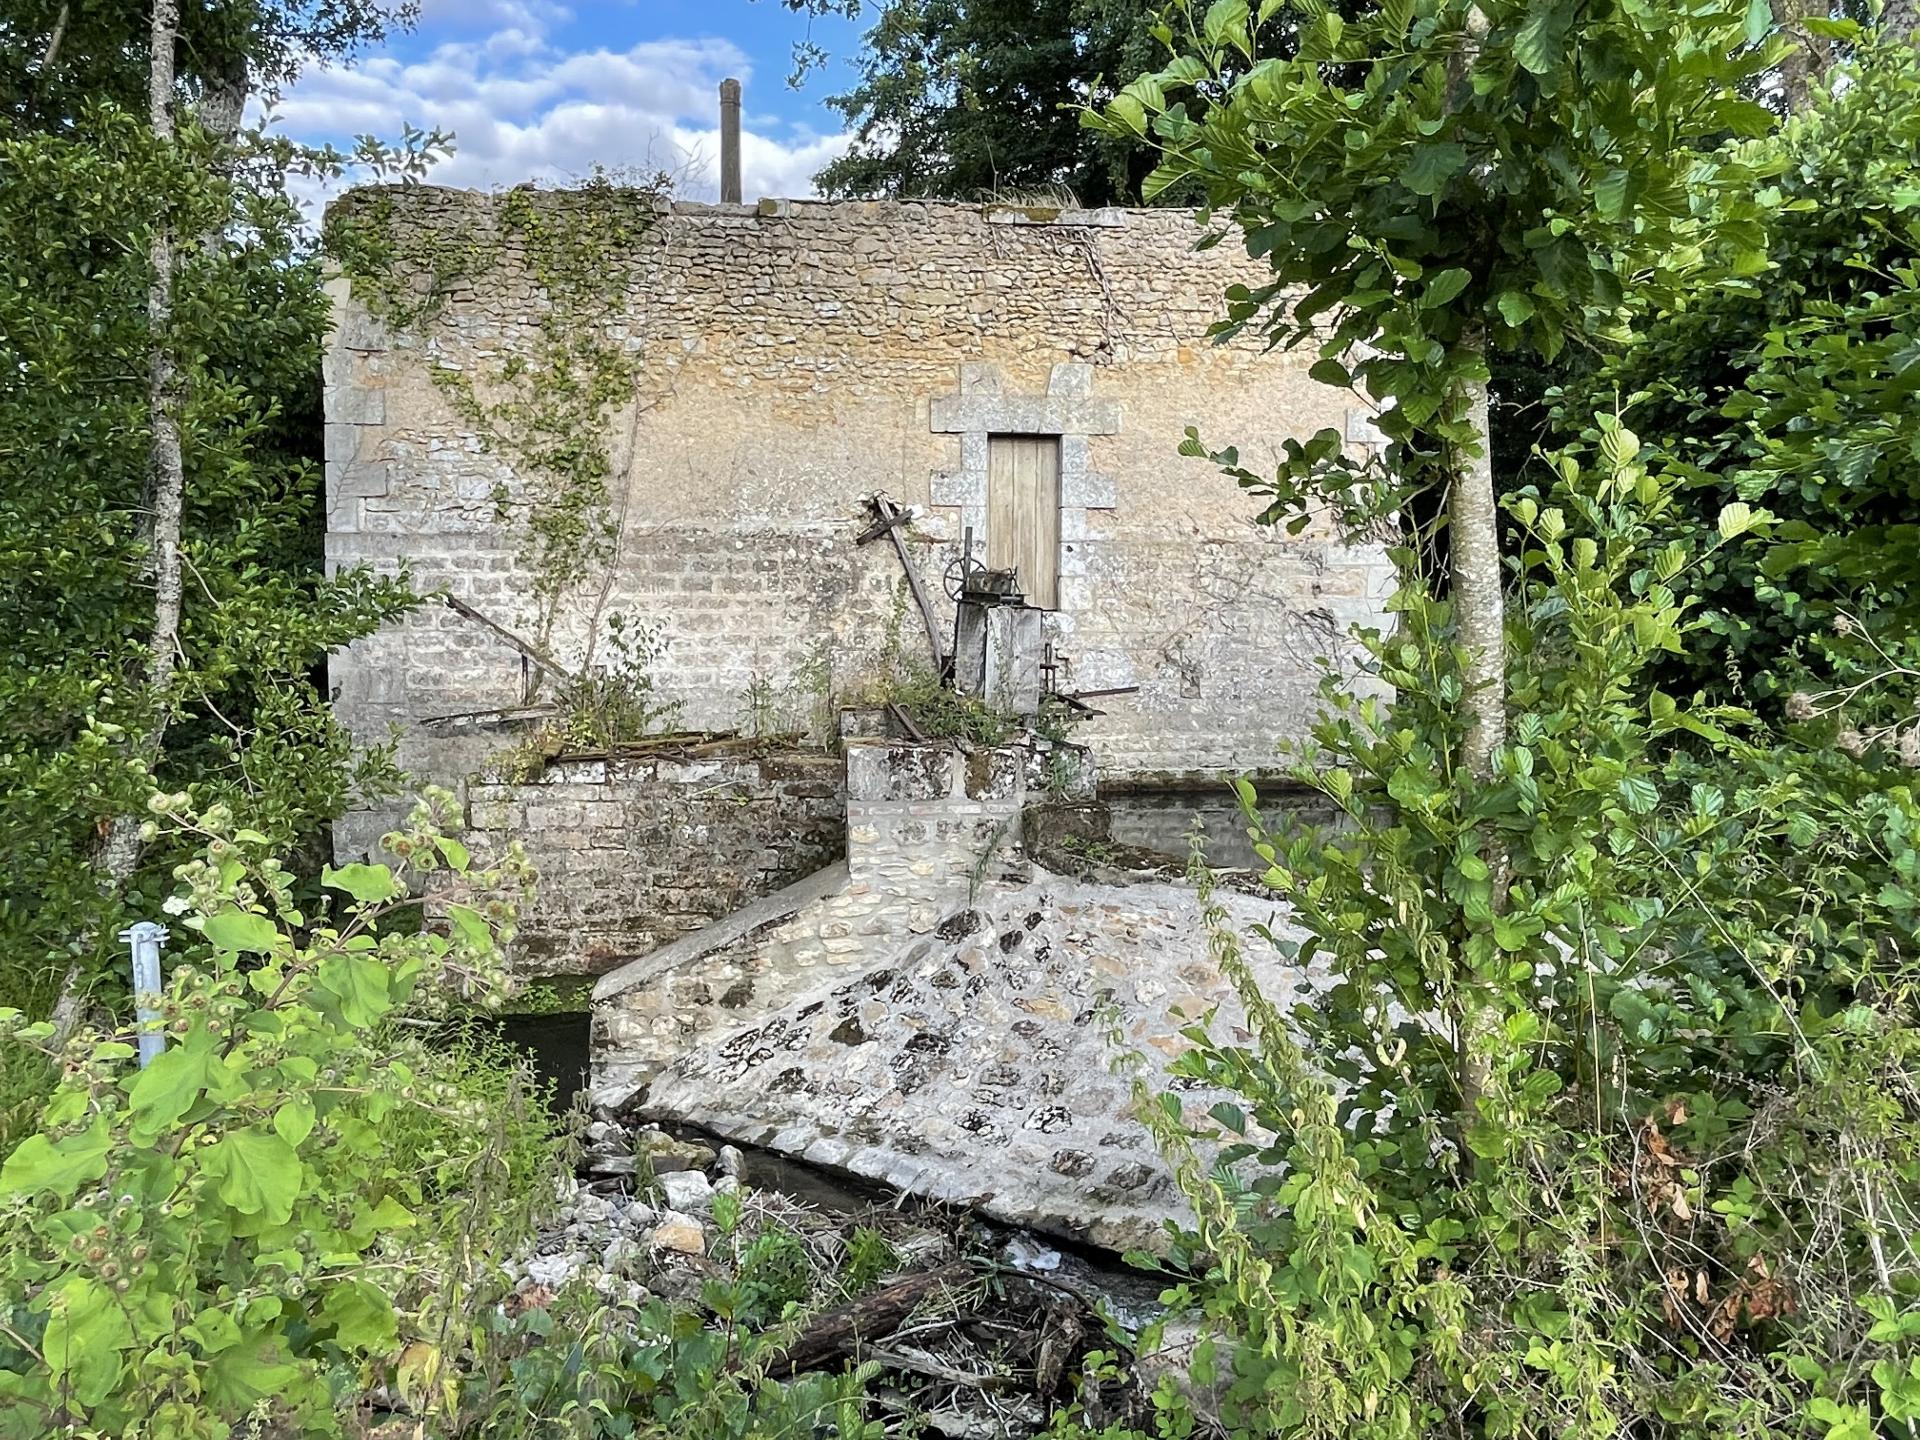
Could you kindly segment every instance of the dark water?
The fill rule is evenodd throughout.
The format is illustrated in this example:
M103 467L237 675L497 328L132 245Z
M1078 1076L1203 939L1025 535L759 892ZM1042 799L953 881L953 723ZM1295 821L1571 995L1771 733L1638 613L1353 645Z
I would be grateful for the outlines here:
M499 1036L529 1052L540 1079L553 1085L553 1108L564 1113L574 1102L575 1097L588 1083L590 1064L591 1013L586 1011L560 1011L544 1013L501 1016L496 1023Z

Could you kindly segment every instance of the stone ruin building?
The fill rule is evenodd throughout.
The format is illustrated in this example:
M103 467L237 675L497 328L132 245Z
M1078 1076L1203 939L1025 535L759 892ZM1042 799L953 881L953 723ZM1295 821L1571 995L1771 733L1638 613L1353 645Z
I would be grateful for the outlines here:
M1151 1076L1181 1050L1180 1026L1215 1005L1236 1016L1175 854L1192 808L1155 801L1266 768L1312 718L1319 656L1339 654L1349 624L1376 618L1390 581L1380 553L1255 525L1258 503L1179 446L1188 427L1259 468L1285 440L1333 426L1364 446L1368 419L1256 338L1210 341L1227 286L1262 277L1226 247L1199 252L1182 212L923 203L670 204L639 195L603 224L597 191L478 194L407 186L354 193L335 212L374 220L395 256L384 284L338 279L326 391L328 564L406 568L428 603L332 662L337 712L365 743L394 739L411 774L458 788L475 832L525 840L544 876L516 956L525 974L594 976L595 1086L652 1114L1102 1244L1147 1240L1175 1198L1164 1166L1128 1110L1126 1053ZM570 746L561 716L565 677L606 667L612 618L646 633L645 683L676 706L669 738ZM554 502L555 468L511 426L538 431L589 352L614 383L596 416L577 555L530 547L527 516ZM909 702L944 668L1010 726L978 743L927 737ZM1236 928L1282 920L1250 884L1221 901ZM392 817L366 811L339 826L341 854L366 853ZM1250 950L1279 998L1313 985L1256 944ZM1171 815L1161 842L1112 818ZM584 264L560 275L552 235L567 234ZM585 273L597 299L561 303ZM558 737L528 761L529 734ZM1034 713L1078 719L1065 734Z

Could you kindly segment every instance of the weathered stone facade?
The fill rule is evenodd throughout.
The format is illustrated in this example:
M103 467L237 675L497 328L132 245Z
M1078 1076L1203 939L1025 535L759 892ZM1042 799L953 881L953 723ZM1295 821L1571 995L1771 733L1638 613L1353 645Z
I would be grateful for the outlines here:
M329 564L409 568L418 588L447 596L334 659L338 712L369 741L397 732L403 765L447 781L484 771L548 676L585 670L614 614L659 627L647 678L687 727L833 730L835 714L931 651L891 537L875 533L868 498L884 492L911 517L898 536L950 636L946 585L969 529L982 559L1001 515L1026 516L1021 565L1051 555L1050 674L1058 690L1107 692L1077 734L1108 777L1145 782L1261 768L1315 713L1319 655L1345 653L1349 625L1378 619L1390 572L1378 551L1253 524L1257 502L1177 447L1189 426L1260 469L1287 439L1337 426L1359 447L1371 442L1365 416L1254 338L1209 341L1227 286L1265 277L1225 247L1196 253L1190 217L1169 211L1036 212L954 204L761 202L760 207L663 205L620 236L605 307L575 319L632 361L587 435L554 433L536 405L510 411L546 442L603 456L611 549L556 591L512 521L539 492L483 417L486 397L550 357L553 276L526 235L594 220L578 194L477 195L412 186L347 201L380 206L416 267L401 282L443 288L430 317L404 327L342 279L327 362ZM643 1085L656 1112L1025 1222L1115 1245L1145 1242L1180 1200L1113 1067L1115 1035L1161 1087L1187 1021L1217 1005L1227 1025L1238 1017L1193 893L1165 879L1099 884L1037 866L1025 843L1033 794L1088 773L1062 752L850 739L843 786L757 761L567 761L529 785L470 784L471 822L528 842L547 879L524 933L532 968L604 971L595 989L595 1073L602 1095ZM1255 947L1255 969L1282 1007L1318 984ZM1052 479L1005 506L1009 457L1045 452ZM1240 932L1285 917L1242 893L1222 902ZM335 832L343 853L365 848L384 817L369 814ZM479 241L485 265L440 276L433 258Z
M816 750L763 755L566 760L554 763L535 779L517 783L482 774L467 786L467 822L491 851L521 839L541 876L534 904L522 917L514 953L522 974L597 974L618 967L838 861L845 850L845 810L839 761Z
M610 304L604 331L638 357L637 379L605 417L618 550L602 577L563 597L550 653L576 664L597 618L618 611L660 624L666 647L655 677L692 727L739 725L753 691L780 696L787 720L809 719L874 678L887 652L927 653L890 544L854 545L869 521L861 498L882 490L916 513L908 546L945 617L941 580L965 526L984 527L985 446L995 433L1058 435L1061 515L1058 610L1048 616L1064 690L1140 687L1105 700L1083 734L1109 774L1217 772L1267 762L1275 741L1301 732L1313 707L1313 656L1340 648L1347 623L1375 615L1386 581L1380 557L1312 531L1294 538L1252 524L1255 504L1205 463L1175 454L1188 425L1260 466L1286 438L1337 425L1364 441L1364 418L1305 375L1305 360L1205 338L1228 284L1256 273L1227 247L1195 254L1191 219L1169 211L1032 212L954 204L776 202L749 207L677 205L660 209L630 287ZM546 293L501 218L505 198L411 186L380 193L396 228L428 251L478 235L498 240L484 272L453 281L437 316L416 329L390 329L344 279L335 283L337 323L327 357L329 564L399 567L524 635L535 584L498 503L525 485L434 374L485 378L527 355ZM401 760L418 774L449 779L473 769L501 738L422 721L522 702L534 671L496 632L434 605L335 658L332 677L342 718L371 741L400 726ZM380 820L341 830L343 849L362 848ZM560 192L527 199L540 215L578 202Z

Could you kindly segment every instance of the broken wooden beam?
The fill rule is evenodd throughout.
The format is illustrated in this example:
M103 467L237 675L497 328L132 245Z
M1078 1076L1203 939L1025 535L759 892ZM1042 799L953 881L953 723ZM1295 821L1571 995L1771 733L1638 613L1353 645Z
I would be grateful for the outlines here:
M553 660L536 646L518 636L467 603L449 594L443 594L441 598L448 607L463 618L481 625L558 680L567 681L576 678L573 673Z
M909 1274L866 1295L813 1318L797 1337L764 1362L767 1374L790 1375L819 1367L843 1356L860 1356L863 1346L890 1336L927 1300L973 1283L976 1274L970 1263L957 1260L932 1270Z
M889 702L886 707L889 714L905 733L906 737L916 741L924 742L927 737L908 712L896 702Z
M558 713L557 707L547 703L498 707L428 717L419 722L424 727L463 727L500 724L510 724L526 720L550 718Z
M855 542L857 547L862 547L887 535L890 531L907 522L909 515L903 511L896 511L889 517L881 519L857 536Z
M867 502L878 518L879 526L891 540L897 556L906 574L912 595L921 613L933 654L936 674L945 675L948 663L948 657L941 637L939 625L917 570L910 557L900 531L908 517L906 512L897 509L889 497L877 491Z

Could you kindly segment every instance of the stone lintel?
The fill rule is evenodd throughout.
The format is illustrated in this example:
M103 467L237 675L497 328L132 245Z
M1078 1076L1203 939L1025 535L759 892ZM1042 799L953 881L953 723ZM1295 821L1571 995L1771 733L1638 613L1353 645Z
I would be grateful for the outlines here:
M1046 396L964 393L935 397L931 403L931 429L934 433L1068 435L1110 435L1120 432L1122 410L1118 401L1050 395Z

